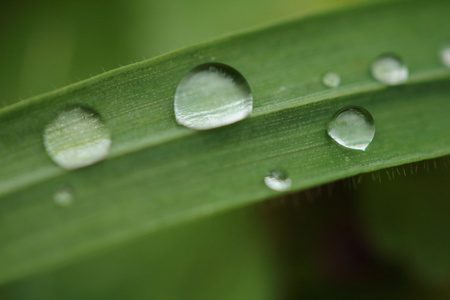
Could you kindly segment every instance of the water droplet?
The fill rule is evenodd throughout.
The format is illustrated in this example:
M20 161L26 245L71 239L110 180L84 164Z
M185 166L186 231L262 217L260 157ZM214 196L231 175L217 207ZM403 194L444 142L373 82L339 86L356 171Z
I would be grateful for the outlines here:
M60 206L65 207L69 206L73 203L74 199L73 193L72 193L71 189L70 189L66 187L58 190L54 193L54 197L53 198L55 203Z
M328 72L323 75L322 81L324 85L331 88L335 88L339 86L341 81L341 79L340 75L334 72Z
M379 57L372 63L371 72L373 77L380 82L389 85L398 85L403 83L407 81L408 77L408 68L398 56L391 54L386 54Z
M264 179L266 186L275 191L279 191L281 192L290 190L292 183L291 179L290 179L284 171L280 170L273 170L266 175Z
M341 110L334 114L330 122L329 122L327 131L328 135L341 145L347 148L365 151L365 150L374 138L375 132L375 126L373 117L368 111L360 107L349 107Z
M241 120L245 118L251 114L253 106L253 101L250 88L244 77L236 70L226 65L217 63L207 63L199 66L190 71L181 81L176 90L174 107L176 120L178 123L189 128L199 130L204 130L211 129L231 124Z
M54 162L65 169L72 170L84 167L95 163L102 160L108 155L111 144L111 140L109 131L101 120L99 115L94 111L88 108L80 106L71 106L61 111L53 121L46 126L44 133L44 145L47 152Z
M450 68L450 42L447 43L443 45L440 50L440 54L441 60L442 62L445 66Z

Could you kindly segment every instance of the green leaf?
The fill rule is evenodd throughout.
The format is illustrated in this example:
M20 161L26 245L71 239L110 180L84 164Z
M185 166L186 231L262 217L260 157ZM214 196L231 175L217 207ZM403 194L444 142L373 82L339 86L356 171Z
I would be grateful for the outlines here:
M127 244L105 249L100 256L93 259L86 259L55 271L17 281L0 289L0 298L5 299L33 299L37 300L66 299L157 299L161 300L186 299L240 299L244 300L255 299L274 299L279 289L278 275L265 233L265 225L254 210L247 209L216 216L176 228L161 231L156 234L135 240Z
M264 186L263 178L272 168L282 168L291 176L293 190L299 190L360 173L449 154L450 71L441 64L437 51L448 38L450 2L436 1L409 1L357 8L296 20L190 47L147 61L122 68L0 110L0 247L0 282L10 281L40 271L69 263L78 257L165 227L272 197L277 194ZM254 113L250 118L226 127L199 132L184 128L176 124L173 111L173 96L178 83L189 70L209 60L224 63L237 69L249 82L254 98ZM46 153L43 144L44 129L58 111L76 103L97 111L111 133L112 145L110 154L106 160L92 166L68 172L55 165ZM366 108L374 117L376 129L375 138L365 152L345 149L327 137L325 130L330 117L340 108L357 105ZM407 63L411 75L407 84L395 87L385 87L370 77L369 66L376 57L387 52L396 53ZM53 194L63 186L69 186L74 195L74 203L68 208L57 207L53 202ZM338 72L342 78L342 85L334 90L321 84L321 76L328 71Z

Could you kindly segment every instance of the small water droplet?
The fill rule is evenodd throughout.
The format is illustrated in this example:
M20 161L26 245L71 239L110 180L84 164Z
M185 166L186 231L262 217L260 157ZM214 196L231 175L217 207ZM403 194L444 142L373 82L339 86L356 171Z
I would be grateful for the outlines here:
M102 160L108 155L111 144L111 140L109 131L101 120L99 115L91 109L80 106L72 106L62 110L52 122L47 125L44 132L44 145L47 152L54 162L65 169L72 170L84 167L95 163Z
M375 132L375 126L373 117L368 111L360 107L349 107L341 110L334 114L328 125L327 134L341 145L347 148L365 151L365 150L374 138Z
M207 63L199 66L190 71L181 81L178 86L175 95L175 101L174 105L176 121L180 124L191 129L202 130L211 129L231 124L241 120L245 118L251 114L253 106L253 101L250 88L244 77L236 70L226 65L217 63Z
M398 85L403 83L407 81L409 72L407 67L399 57L395 55L391 54L386 54L379 57L372 63L371 70L372 75L375 79L384 84L389 85Z
M331 88L335 88L339 86L341 81L341 79L340 75L334 72L328 72L324 74L322 78L322 81L324 85Z
M74 199L74 196L70 188L65 187L58 190L54 193L54 195L53 199L56 204L60 206L65 207L69 206L73 203Z
M291 189L292 181L283 170L273 170L266 175L264 179L266 186L275 191L281 191L279 192L287 191Z
M450 41L442 46L440 50L440 54L441 60L442 62L445 66L450 68Z

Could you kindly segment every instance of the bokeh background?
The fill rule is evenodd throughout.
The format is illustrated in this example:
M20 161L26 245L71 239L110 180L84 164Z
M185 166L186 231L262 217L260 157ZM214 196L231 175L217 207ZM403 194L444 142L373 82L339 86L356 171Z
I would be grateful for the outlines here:
M5 106L15 102L101 73L118 67L166 53L173 50L251 27L259 26L282 19L300 15L309 15L315 12L374 0L230 0L224 1L196 0L46 0L0 0L0 105Z
M0 299L223 299L450 299L450 157L380 171L348 179L169 229L83 257L68 265L63 265L0 287ZM344 6L367 2L362 0L230 0L226 1L186 0L146 1L142 0L50 1L28 0L24 1L0 0L0 108L19 101L127 64L150 58L179 48L255 26L259 26L294 16L307 15Z

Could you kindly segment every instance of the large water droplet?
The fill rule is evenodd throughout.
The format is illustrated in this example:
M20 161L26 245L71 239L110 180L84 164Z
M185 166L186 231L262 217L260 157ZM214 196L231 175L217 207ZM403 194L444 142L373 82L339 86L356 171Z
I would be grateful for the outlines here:
M111 140L109 131L101 120L99 115L94 111L88 108L80 106L71 106L61 111L53 121L45 127L44 136L44 144L47 152L54 162L65 169L71 170L76 169L90 165L102 160L108 155L111 144Z
M69 206L73 203L74 199L73 192L72 194L72 190L66 187L58 190L54 193L54 198L53 196L54 201L57 205L65 207Z
M375 132L375 128L374 119L368 111L360 107L349 107L341 110L334 114L328 125L328 130L327 128L328 135L341 145L347 148L365 151L365 150L374 138Z
M266 186L275 191L279 191L281 192L290 190L292 183L292 181L283 170L273 170L266 175L264 179Z
M408 77L408 68L398 56L391 54L387 54L379 57L372 63L371 70L372 75L375 79L384 84L389 85L398 85L403 83L407 81Z
M231 124L241 120L245 118L251 114L253 106L253 101L250 88L244 77L236 70L226 65L217 63L207 63L199 66L190 71L181 81L176 90L174 107L176 120L178 123L191 129L204 130L215 128Z
M442 62L445 66L450 68L450 42L443 45L440 50L440 54L441 60Z
M324 74L322 78L322 81L324 85L331 88L335 88L339 86L341 81L341 79L340 75L334 72L328 72Z

